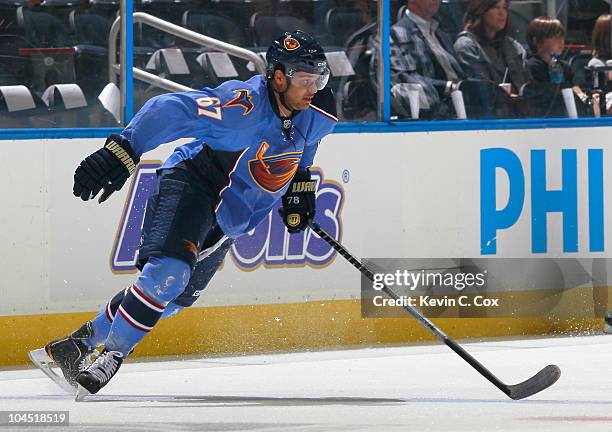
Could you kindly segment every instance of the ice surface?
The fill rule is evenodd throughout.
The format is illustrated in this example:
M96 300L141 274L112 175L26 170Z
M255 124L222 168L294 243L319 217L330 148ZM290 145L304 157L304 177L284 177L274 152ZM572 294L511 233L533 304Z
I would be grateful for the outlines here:
M559 364L563 375L554 386L524 401L511 401L445 346L437 345L319 352L124 364L119 373L101 393L84 402L76 403L37 369L0 371L0 410L69 410L72 431L404 431L612 431L612 336L589 336L585 337L518 340L468 344L463 346L504 381L511 384L522 381L550 363ZM57 427L44 429L37 427L28 430L61 430ZM27 430L11 426L10 431Z

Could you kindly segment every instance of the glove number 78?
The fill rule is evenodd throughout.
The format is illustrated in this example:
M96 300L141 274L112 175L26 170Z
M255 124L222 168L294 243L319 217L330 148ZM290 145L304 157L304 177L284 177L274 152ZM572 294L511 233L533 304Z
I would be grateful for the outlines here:
M299 196L288 196L287 199L287 203L290 204L299 204L300 202Z

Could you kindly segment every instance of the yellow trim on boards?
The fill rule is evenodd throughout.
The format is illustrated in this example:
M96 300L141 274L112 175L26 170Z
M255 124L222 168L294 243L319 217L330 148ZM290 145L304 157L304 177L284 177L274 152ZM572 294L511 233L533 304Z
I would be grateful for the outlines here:
M408 343L434 340L433 336L412 318L361 319L359 300L339 300L335 301L315 301L303 303L229 306L194 308L187 309L178 315L161 321L136 349L131 357L184 355L188 354L219 355L282 351L292 351ZM28 364L27 353L53 339L65 336L95 316L95 312L85 313L57 313L53 315L0 316L0 347L0 366L4 367ZM452 338L473 338L589 332L602 328L601 318L554 319L535 317L529 318L443 318L433 320Z

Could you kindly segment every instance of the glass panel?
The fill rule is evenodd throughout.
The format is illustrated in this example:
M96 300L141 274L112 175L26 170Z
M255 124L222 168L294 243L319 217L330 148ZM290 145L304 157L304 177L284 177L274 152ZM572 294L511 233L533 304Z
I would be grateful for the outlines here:
M604 0L584 1L530 0L444 0L439 2L428 0L413 0L406 6L400 6L391 29L391 103L393 119L404 120L418 119L423 120L519 118L592 117L607 114L603 95L610 92L610 84L604 69L598 74L585 68L592 58L591 35L597 17L609 12L610 4Z
M0 0L0 128L47 128L62 127L66 128L83 127L117 126L116 120L104 107L98 98L108 81L107 72L107 45L108 31L118 8L118 1L101 0L46 0L42 2L32 2L24 0Z
M376 32L376 2L369 0L344 1L336 0L220 0L210 1L142 0L137 9L194 31L258 53L264 54L272 41L284 31L299 29L309 32L318 38L326 50L331 71L331 78L328 85L337 95L339 116L342 121L376 120L376 97L370 79L371 52L368 39ZM192 88L215 87L229 79L245 80L257 73L248 61L200 46L142 24L134 24L134 66L159 76ZM167 92L161 88L135 80L134 87L134 106L137 111L150 97Z
M380 114L378 110L378 88L377 84L378 74L377 70L378 62L376 54L377 48L375 43L378 30L377 19L378 21L377 2L370 0L355 1L350 7L331 9L327 13L326 30L329 37L334 37L335 41L331 43L341 48L348 59L351 67L334 88L335 93L338 99L339 114L342 121L376 121ZM352 16L353 22L350 26L344 20ZM344 31L339 31L335 29L344 29Z
M589 96L589 101L595 112L603 117L612 115L612 59L611 50L612 40L611 23L612 3L601 0L595 0L590 2L571 2L567 14L569 51L573 55L567 59L575 73L575 80Z

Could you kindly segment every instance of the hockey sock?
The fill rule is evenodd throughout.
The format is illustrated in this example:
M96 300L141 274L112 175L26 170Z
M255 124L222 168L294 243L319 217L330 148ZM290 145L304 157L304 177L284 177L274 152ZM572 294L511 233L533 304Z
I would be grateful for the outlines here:
M98 313L92 322L93 331L93 335L88 339L85 342L89 347L94 348L104 343L108 335L117 310L129 288L127 288L117 293Z
M116 313L107 338L105 344L107 350L112 351L120 351L125 357L132 350L153 327L162 315L165 309L165 305L154 301L135 285L133 285L126 294Z
M105 345L108 350L123 352L125 357L154 326L164 313L169 302L183 292L191 274L189 265L178 259L166 257L152 257L145 266L136 284L128 289L115 314ZM168 316L179 311L175 309L166 315Z
M94 348L104 343L107 338L118 307L120 305L127 290L128 289L121 291L99 311L96 317L92 320L93 334L89 339L85 340L85 342L90 348ZM173 303L169 303L166 307L160 319L162 319L176 315L184 308Z

